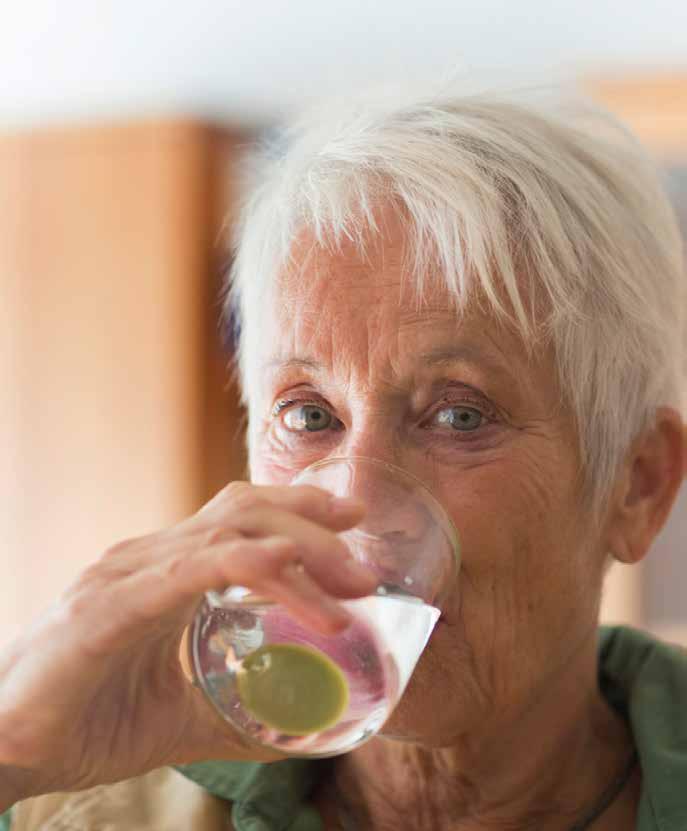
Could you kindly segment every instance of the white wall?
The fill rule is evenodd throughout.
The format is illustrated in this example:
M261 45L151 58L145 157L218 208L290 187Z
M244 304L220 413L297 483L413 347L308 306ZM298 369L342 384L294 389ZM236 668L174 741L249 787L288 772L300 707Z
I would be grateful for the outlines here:
M179 111L226 118L265 119L311 96L385 76L411 77L455 69L470 73L487 69L515 79L539 80L586 71L687 66L687 2L683 0L517 0L323 0L68 0L0 0L0 123L22 124L77 118Z

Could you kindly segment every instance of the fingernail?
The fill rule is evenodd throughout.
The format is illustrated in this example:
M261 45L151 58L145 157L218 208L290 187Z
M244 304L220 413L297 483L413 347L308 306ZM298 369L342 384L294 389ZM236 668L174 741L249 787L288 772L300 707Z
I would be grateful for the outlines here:
M350 559L343 562L342 566L347 575L357 584L363 586L371 588L377 584L377 579L373 572L365 565L354 560Z
M330 510L336 514L347 514L360 512L365 509L365 505L361 500L354 497L332 497L330 501Z

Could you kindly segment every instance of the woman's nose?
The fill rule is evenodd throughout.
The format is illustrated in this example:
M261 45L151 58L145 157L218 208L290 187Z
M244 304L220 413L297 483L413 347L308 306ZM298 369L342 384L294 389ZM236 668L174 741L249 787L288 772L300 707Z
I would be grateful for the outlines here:
M345 446L338 448L339 453L348 457L374 460L376 464L355 464L350 467L348 486L349 494L359 499L368 507L368 516L360 526L365 532L378 537L388 543L397 544L417 542L426 532L431 520L427 510L426 501L422 498L415 498L423 486L422 474L412 463L412 454L395 438L389 428L385 430L360 432L356 435L351 433Z
M445 526L439 521L436 503L429 495L423 483L414 476L412 471L398 467L384 459L357 456L335 467L344 473L339 480L344 492L361 500L368 510L359 524L341 535L353 555L374 570L380 582L420 597L436 597L438 589L433 581L445 579L446 567L437 568L437 561L446 560L447 543Z
M413 498L422 488L409 471L380 459L379 464L385 475L380 476L374 467L367 468L365 464L357 465L351 475L350 487L351 495L361 500L368 507L368 520L364 519L361 527L368 533L378 537L386 542L396 544L417 541L426 533L431 519L423 499Z

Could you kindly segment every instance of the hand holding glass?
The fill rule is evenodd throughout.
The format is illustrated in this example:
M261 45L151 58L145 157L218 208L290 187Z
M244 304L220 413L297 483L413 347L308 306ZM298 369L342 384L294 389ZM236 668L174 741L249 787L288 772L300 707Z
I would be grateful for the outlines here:
M222 717L251 740L295 756L324 757L347 752L379 731L399 700L438 619L448 593L456 590L459 556L457 534L444 510L420 480L391 464L362 457L326 459L303 470L290 484L312 484L340 497L353 495L365 503L366 515L355 528L340 534L355 559L368 567L379 578L376 594L342 603L354 618L350 626L338 635L326 636L306 629L281 606L242 587L231 587L223 593L208 592L191 626L189 641L190 662L198 684Z

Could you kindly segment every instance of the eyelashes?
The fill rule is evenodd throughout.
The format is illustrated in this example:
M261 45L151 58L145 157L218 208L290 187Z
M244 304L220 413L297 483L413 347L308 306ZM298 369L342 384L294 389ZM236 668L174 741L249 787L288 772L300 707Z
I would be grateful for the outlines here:
M446 434L459 436L463 441L474 439L497 421L494 408L486 404L482 396L468 396L466 391L461 396L445 397L433 407L431 411L422 418L418 425L419 429L428 430L435 429ZM333 415L332 409L326 402L310 397L306 398L292 397L277 400L272 410L273 421L287 433L295 437L316 437L317 435L345 429L343 423Z

